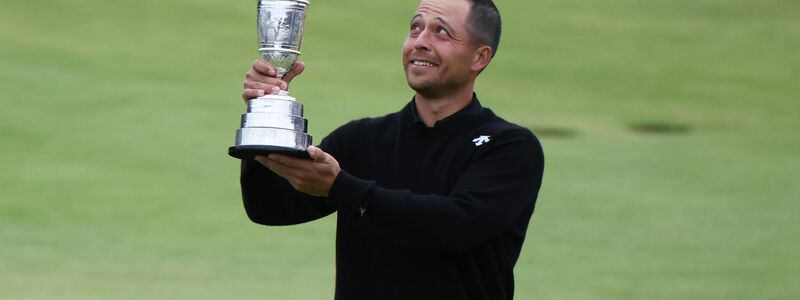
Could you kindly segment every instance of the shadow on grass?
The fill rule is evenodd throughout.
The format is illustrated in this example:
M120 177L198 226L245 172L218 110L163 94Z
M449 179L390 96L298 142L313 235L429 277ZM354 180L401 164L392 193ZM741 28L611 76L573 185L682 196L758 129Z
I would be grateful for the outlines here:
M579 135L577 130L569 128L563 127L555 127L533 126L526 127L531 130L535 135L541 138L573 138Z
M639 122L629 123L628 128L632 131L641 134L648 134L673 135L679 135L688 134L692 131L692 127L690 125L672 122L664 121L645 121L643 122Z

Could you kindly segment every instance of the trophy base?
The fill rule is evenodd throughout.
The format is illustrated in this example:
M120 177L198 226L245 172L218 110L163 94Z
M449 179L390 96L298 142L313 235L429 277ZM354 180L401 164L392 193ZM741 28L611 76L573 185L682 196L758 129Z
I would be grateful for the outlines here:
M233 157L240 159L252 159L257 155L280 154L299 158L310 159L307 151L299 149L286 147L265 145L240 145L229 147L228 154Z
M245 127L237 129L236 142L233 147L229 147L229 154L234 157L239 158L251 158L256 155L265 155L271 153L277 153L299 157L309 157L306 151L307 146L312 145L312 137L303 131L297 131L279 128L254 127L250 128Z

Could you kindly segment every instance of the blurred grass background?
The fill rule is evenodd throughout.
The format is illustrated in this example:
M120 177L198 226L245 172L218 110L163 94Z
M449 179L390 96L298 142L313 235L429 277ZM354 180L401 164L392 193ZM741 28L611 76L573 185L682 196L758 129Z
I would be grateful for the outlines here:
M504 18L504 36L497 56L476 87L483 103L510 120L538 132L548 157L545 178L526 244L516 268L517 299L800 299L800 227L797 220L800 195L800 2L788 0L751 1L735 0L609 0L599 1L497 1ZM239 199L238 161L227 156L243 107L239 99L245 71L256 57L255 1L170 0L154 1L0 1L0 299L331 299L334 279L334 217L294 227L268 228L249 223ZM416 1L339 1L312 1L301 57L309 68L292 86L293 93L306 107L312 134L318 140L349 119L386 114L403 106L412 95L403 78L399 51Z

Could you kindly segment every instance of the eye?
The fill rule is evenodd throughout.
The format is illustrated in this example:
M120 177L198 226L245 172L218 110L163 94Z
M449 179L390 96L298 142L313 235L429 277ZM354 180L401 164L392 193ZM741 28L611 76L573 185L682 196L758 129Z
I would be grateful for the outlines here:
M436 29L436 34L442 36L449 36L450 34L444 27L440 27Z
M411 23L410 30L412 32L417 32L421 31L421 27L418 24L414 23L412 25Z

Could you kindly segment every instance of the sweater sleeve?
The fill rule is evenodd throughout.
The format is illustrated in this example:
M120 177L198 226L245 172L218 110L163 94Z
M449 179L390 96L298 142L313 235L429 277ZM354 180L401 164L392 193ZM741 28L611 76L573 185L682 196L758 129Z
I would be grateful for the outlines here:
M502 139L495 139L496 143L468 167L448 195L416 194L407 190L396 190L379 187L374 182L361 179L342 171L334 183L330 196L340 213L348 215L360 226L368 227L362 232L372 232L378 238L397 244L413 247L434 248L449 251L458 251L471 248L504 232L525 211L530 211L535 202L542 179L544 159L541 147L537 139L526 129L523 133L510 135Z
M250 220L256 223L266 225L290 225L302 223L318 219L328 215L335 210L331 207L325 205L324 198L314 197L297 191L284 179L273 173L255 160L243 160L240 180L242 191L242 197L245 210Z
M297 191L283 178L275 174L260 163L254 160L242 160L240 181L244 208L250 220L256 223L266 225L290 225L308 222L327 216L335 211L335 207L329 204L327 197L316 197ZM319 147L329 153L338 153L338 144L332 134L324 139Z

